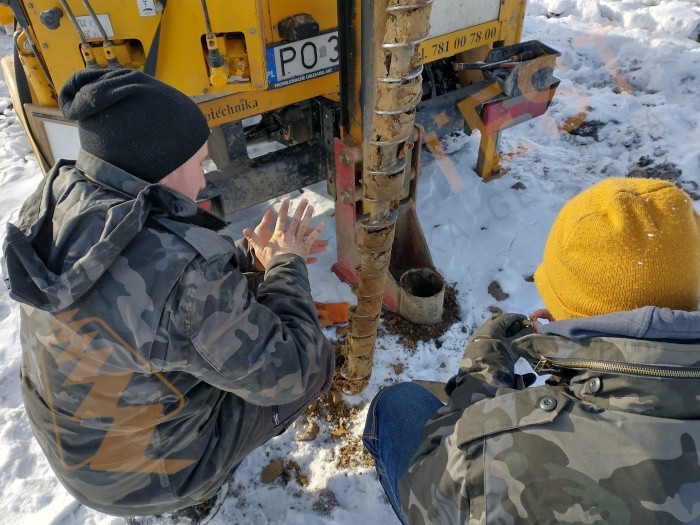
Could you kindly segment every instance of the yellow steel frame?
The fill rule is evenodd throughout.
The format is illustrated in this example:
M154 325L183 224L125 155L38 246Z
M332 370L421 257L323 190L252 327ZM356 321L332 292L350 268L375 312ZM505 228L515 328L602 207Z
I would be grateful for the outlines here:
M0 63L14 107L19 108L22 107L19 100L18 89L15 80L15 67L17 67L11 56L7 56L0 59ZM43 161L44 157L41 153L40 145L33 134L29 132L30 128L29 123L23 111L16 111L17 115L27 133L32 148L37 155L38 159L44 173L51 167L47 165L43 165ZM48 148L48 143L44 145Z
M213 30L217 33L241 33L245 39L248 55L252 59L250 81L230 85L223 88L214 88L209 82L203 40L206 28L200 2L191 0L169 0L161 14L154 16L140 16L136 2L115 2L111 0L91 0L91 4L98 15L107 13L116 39L121 40L135 40L141 43L145 56L149 52L157 29L160 23L159 55L156 76L190 96L247 91L266 88L264 41L260 0L236 0L236 10L230 8L230 3L224 0L211 0L207 1ZM40 22L40 13L57 6L55 0L34 0L24 5L37 42L55 85L60 87L73 72L85 67L79 47L80 43L79 35L66 16L62 16L60 26L52 30ZM69 4L76 17L85 17L89 14L81 1L70 0ZM95 45L98 54L101 38L91 38L90 42Z
M497 20L436 37L429 39L421 43L419 51L425 62L430 62L440 59L449 57L461 52L491 44L496 41L502 40L503 26L503 22Z
M0 26L8 26L12 23L13 19L13 14L9 7L0 6Z
M198 106L205 116L210 127L214 127L229 122L238 120L283 107L287 105L309 99L309 93L314 92L320 95L327 89L338 90L337 75L328 75L324 77L320 77L279 89L255 92L233 94L210 100L198 102Z

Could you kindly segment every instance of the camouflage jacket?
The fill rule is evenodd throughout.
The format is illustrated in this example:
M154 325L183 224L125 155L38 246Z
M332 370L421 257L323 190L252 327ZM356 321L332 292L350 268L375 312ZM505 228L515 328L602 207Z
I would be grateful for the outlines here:
M312 300L305 263L297 255L280 255L271 262L255 298L249 293L244 271L252 270L252 258L246 246L214 232L225 224L179 193L162 185L149 185L83 151L74 165L63 162L56 166L22 208L18 226L8 225L3 272L12 297L21 302L22 387L26 410L34 432L55 473L71 494L88 506L112 514L154 514L187 506L212 496L230 474L259 406L273 406L301 399L320 374L330 348L322 334Z
M479 346L476 354L467 347L457 376L447 384L451 401L426 424L422 442L400 484L401 506L411 524L495 523L662 524L700 523L700 380L700 314L648 308L613 315L551 323L540 333L515 339L511 350L529 360L538 371L553 373L547 384L518 390L513 368L516 359L502 340Z

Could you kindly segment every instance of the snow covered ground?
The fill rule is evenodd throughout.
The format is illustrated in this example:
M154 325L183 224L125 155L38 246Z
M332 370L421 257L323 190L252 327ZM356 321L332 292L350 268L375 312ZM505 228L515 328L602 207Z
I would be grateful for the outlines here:
M539 262L549 228L562 203L603 177L622 176L638 165L657 173L672 168L682 173L678 181L686 190L700 195L700 8L695 0L531 0L528 8L522 40L536 39L562 52L555 73L562 81L551 108L544 116L504 132L501 145L509 174L486 185L474 174L478 137L456 137L447 145L452 154L441 161L455 167L447 172L426 152L418 199L419 216L438 269L457 288L462 319L441 338L442 345L418 343L416 350L403 347L396 336L384 335L379 341L371 383L361 395L345 398L346 403L366 405L351 428L351 436L360 436L369 399L385 384L416 379L445 380L455 371L469 332L488 316L487 306L496 305L505 310L528 313L541 305L533 283L527 281ZM357 524L398 523L371 468L356 466L342 469L336 465L344 441L332 438L324 422L315 441L303 443L294 440L299 424L251 455L240 467L229 487L230 494L212 523ZM0 500L3 508L0 523L121 524L124 520L97 513L75 502L56 481L32 435L22 407L18 378L20 357L18 308L0 283ZM19 206L40 180L40 170L13 110L5 83L0 79L0 231L4 236L4 224L16 218ZM320 301L354 300L352 293L331 274L335 245L330 233L331 247L310 270L314 297ZM261 469L275 459L297 462L309 483L302 487L293 476L286 485L279 479L264 485L260 480ZM334 231L332 203L321 184L304 190L327 222L326 233ZM257 221L265 208L261 204L234 218L238 230ZM491 281L497 281L508 297L499 302L486 291ZM0 56L11 53L11 37L0 34Z

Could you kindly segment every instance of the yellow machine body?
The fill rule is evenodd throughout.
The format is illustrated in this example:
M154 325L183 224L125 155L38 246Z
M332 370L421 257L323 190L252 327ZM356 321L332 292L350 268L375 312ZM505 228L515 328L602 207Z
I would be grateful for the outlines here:
M6 27L10 27L14 19L13 14L9 7L0 6L0 26Z
M14 105L45 173L58 159L75 160L80 147L76 123L65 118L58 107L58 91L72 74L86 67L125 66L143 71L185 93L198 105L210 126L209 153L218 169L207 174L207 187L200 194L200 206L223 216L325 179L335 206L337 261L332 270L358 291L358 305L350 320L352 344L346 353L363 366L349 367L346 379L365 380L371 370L371 358L381 304L413 320L425 317L409 315L434 309L437 304L404 288L404 276L440 281L418 219L416 199L423 143L437 156L443 155L440 138L456 130L481 131L477 172L484 180L499 173L498 136L502 130L542 114L548 107L559 81L552 76L556 51L536 41L520 43L526 0L208 0L0 0L11 8L15 19L14 56L2 58L2 66ZM485 70L506 63L511 67L495 73ZM0 8L0 22L7 28L7 11Z
M309 14L317 22L320 35L337 31L338 19L336 3L323 0L238 0L234 4L226 0L207 0L208 15L218 48L225 60L229 76L226 83L216 82L207 63L207 29L201 3L195 0L135 1L89 0L112 44L117 58L123 66L142 70L149 54L157 53L155 76L195 99L212 128L320 96L339 101L339 76L337 71L276 87L271 86L268 70L270 49L284 40L280 32L280 21L301 13ZM19 58L28 80L31 96L29 112L41 113L40 108L57 107L56 92L70 75L86 66L80 47L81 39L59 0L10 1L11 7L22 10L27 27L21 32ZM495 41L507 45L519 40L525 0L490 0L494 5L488 20L443 34L433 35L421 45L420 50L426 63L475 49L479 50L475 56L483 56ZM78 22L98 64L104 67L107 63L101 33L82 1L68 0L67 4ZM27 130L41 147L39 152L49 165L56 159L35 126ZM434 0L446 4L448 9L455 9L474 0ZM56 28L41 19L52 11L61 14ZM8 8L2 7L0 17L4 24L9 23ZM338 49L328 49L327 53L339 53ZM31 39L34 48L26 42Z

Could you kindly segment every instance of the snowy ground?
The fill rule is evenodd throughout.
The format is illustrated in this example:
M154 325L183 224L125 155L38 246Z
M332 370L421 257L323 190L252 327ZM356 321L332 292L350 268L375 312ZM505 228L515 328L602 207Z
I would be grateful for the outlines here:
M458 138L447 145L454 153L440 161L456 168L445 173L427 152L419 192L419 216L436 264L448 282L456 285L463 320L442 336L441 345L420 343L414 351L400 345L396 336L384 335L379 341L371 383L361 395L345 398L349 404L366 404L381 387L392 382L416 379L445 380L455 371L469 332L488 315L487 306L527 313L541 306L534 285L526 280L538 265L550 225L564 201L604 177L624 175L639 164L659 172L672 167L683 173L678 182L687 190L700 194L700 43L700 8L696 1L624 0L533 0L528 7L523 40L536 39L561 51L556 74L562 81L552 106L545 116L507 131L501 141L509 174L486 185L474 174L478 138ZM397 523L371 467L340 468L335 465L344 442L331 437L324 423L314 442L300 443L293 440L299 425L252 454L242 465L228 489L231 494L212 523L356 524ZM18 383L20 352L18 336L19 312L0 283L0 494L2 523L121 524L123 520L99 514L76 503L56 481L33 438L22 406ZM40 171L12 107L5 82L0 80L0 233L6 222L15 219L20 205L40 179ZM310 270L314 297L321 301L354 300L351 292L330 272L335 246L331 235L331 247ZM304 488L293 477L285 486L279 479L268 485L260 482L261 469L277 458L296 461L309 482ZM333 232L332 203L321 184L304 190L328 223L326 232ZM240 229L256 222L265 207L258 206L235 218ZM496 280L509 298L498 302L487 293L487 286ZM11 38L0 34L0 55L11 53ZM361 433L366 405L351 430L355 437ZM586 122L572 133L560 131L578 118Z

